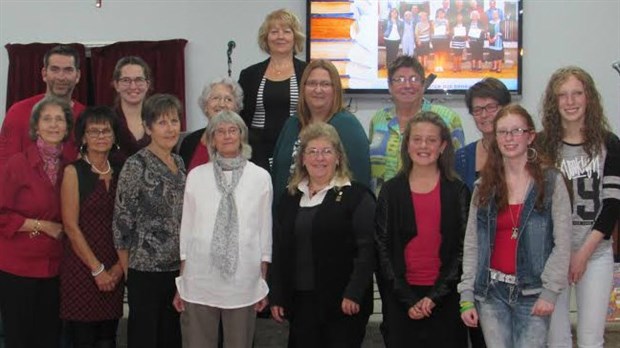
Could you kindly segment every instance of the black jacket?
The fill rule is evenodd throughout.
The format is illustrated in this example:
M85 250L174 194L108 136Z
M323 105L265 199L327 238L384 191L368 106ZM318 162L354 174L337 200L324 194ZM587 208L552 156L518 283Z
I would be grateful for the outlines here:
M362 214L372 220L375 208L374 199L371 192L361 184L353 183L352 186L330 189L315 215L312 224L312 244L315 290L319 304L318 313L322 318L342 315L341 304L343 296L359 304L361 308L360 315L370 315L372 311L372 275L375 263L372 225L354 229L353 215ZM295 267L296 261L295 223L302 193L292 196L286 191L280 201L274 223L274 232L272 262L269 273L270 293L270 304L281 306L288 310L291 310L295 288ZM367 211L357 211L361 201L370 197L372 202Z
M421 299L416 296L408 284L405 277L406 270L404 254L405 248L411 239L416 237L417 233L416 224L409 183L408 176L401 173L383 185L377 202L375 240L377 245L379 262L379 274L387 288L388 296L394 296L407 310ZM438 278L427 296L437 304L441 303L445 296L456 291L456 286L460 279L462 261L463 243L466 227L470 201L470 193L466 185L459 180L451 181L442 176L440 183L441 223L440 231L441 235L440 258L441 264Z
M252 65L241 71L238 81L242 88L244 93L243 104L243 109L240 114L249 129L256 109L256 103L259 86L268 66L270 58L262 62ZM307 63L296 58L293 58L294 69L297 80L300 84L302 75ZM269 119L265 119L265 131L274 131L269 123ZM277 139L277 133L275 137Z
M205 127L195 131L191 133L184 137L181 143L179 150L179 154L182 158L184 162L186 170L189 167L190 163L197 147L200 142L200 140L205 131Z

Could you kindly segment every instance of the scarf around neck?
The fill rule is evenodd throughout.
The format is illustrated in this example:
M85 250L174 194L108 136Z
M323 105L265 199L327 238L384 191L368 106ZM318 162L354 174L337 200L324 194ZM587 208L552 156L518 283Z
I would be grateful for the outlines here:
M60 164L60 159L62 152L63 146L62 144L56 145L52 145L48 144L40 137L38 137L36 143L39 153L43 162L43 169L52 184L56 186Z
M237 269L239 253L239 224L236 204L234 196L234 191L243 173L247 160L239 156L232 158L223 158L217 153L213 161L214 174L217 188L222 196L219 203L214 227L211 248L211 261L215 267L221 274L225 278L229 279L233 277ZM223 171L232 171L231 183L229 183Z

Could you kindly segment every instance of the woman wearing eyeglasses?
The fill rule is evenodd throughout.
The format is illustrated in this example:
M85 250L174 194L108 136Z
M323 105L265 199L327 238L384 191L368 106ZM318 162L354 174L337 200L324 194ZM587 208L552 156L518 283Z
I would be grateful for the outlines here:
M205 86L198 101L199 106L203 112L208 122L212 118L220 112L225 110L229 111L238 112L243 108L243 91L238 83L229 77L222 77L215 79ZM194 168L209 161L208 143L206 131L206 127L195 131L186 136L182 141L179 150L179 154L183 159L188 172Z
M455 168L461 178L472 191L474 182L478 177L480 172L485 165L489 150L489 144L494 136L493 129L493 122L500 109L511 102L511 97L510 93L504 84L499 80L495 78L489 77L478 82L468 89L465 96L465 101L470 114L472 115L477 128L482 134L482 138L467 145L456 152Z
M430 111L439 114L450 130L453 146L457 149L464 145L464 135L459 114L446 107L429 103L423 99L425 78L424 69L416 58L408 56L399 56L388 69L388 85L393 104L377 111L371 120L369 128L371 172L373 184L376 193L378 194L383 183L395 176L401 167L400 152L400 146L403 132L408 121L421 111Z
M127 56L118 60L113 73L113 80L112 84L117 93L117 97L115 101L115 111L119 119L119 128L118 141L117 145L120 151L113 155L123 161L130 156L149 144L150 140L149 136L145 132L141 116L142 108L148 92L152 85L152 75L151 70L147 63L141 58L136 56Z
M278 139L274 150L272 174L274 185L274 197L276 202L284 191L294 171L295 159L299 152L299 134L308 125L320 122L326 122L335 127L342 141L352 172L352 179L370 187L370 167L368 151L368 139L364 130L357 118L343 107L343 96L340 77L336 68L329 60L313 60L306 68L301 79L300 97L296 115L287 120Z
M463 252L463 272L458 290L461 295L460 309L462 321L469 327L481 325L486 343L489 347L539 348L546 347L550 317L554 310L556 301L561 292L567 285L567 276L570 254L571 207L567 190L560 172L543 162L533 143L536 136L533 120L526 110L519 105L511 104L501 109L494 121L494 138L490 141L488 157L480 178L476 183L470 208Z
M300 135L299 155L294 160L294 172L286 191L282 195L274 223L273 261L270 273L270 296L272 317L278 322L289 320L289 347L360 347L365 334L365 328L372 310L372 274L375 262L373 240L375 201L368 187L353 181L348 167L346 154L335 127L322 122L307 125Z
M377 205L375 238L379 257L379 274L383 282L383 319L388 329L384 336L387 347L417 346L422 347L467 347L466 330L458 315L459 298L456 289L461 268L462 248L470 197L469 190L457 177L453 169L454 152L449 131L442 119L434 112L421 112L407 123L401 147L401 152L403 167L397 176L385 183L379 196Z
M76 143L81 144L81 158L65 168L61 192L61 203L64 228L68 237L64 242L64 251L61 264L60 281L61 286L60 307L60 318L66 321L70 340L74 347L115 347L118 322L123 313L123 302L124 282L123 271L114 246L112 227L112 220L116 187L120 166L110 161L109 156L117 140L118 118L109 107L88 107L79 117L75 130Z

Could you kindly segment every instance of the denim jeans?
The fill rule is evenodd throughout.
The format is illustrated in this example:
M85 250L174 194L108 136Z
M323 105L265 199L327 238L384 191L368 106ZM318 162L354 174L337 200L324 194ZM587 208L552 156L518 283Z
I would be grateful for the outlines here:
M592 258L588 261L586 270L581 280L573 286L575 288L578 314L577 337L578 348L604 348L604 331L608 305L613 282L613 255L611 247L599 256ZM563 291L556 303L556 307L552 316L549 334L549 347L573 347L571 333L569 313L571 286Z
M538 299L538 295L523 296L518 286L490 279L489 288L485 299L475 299L480 322L487 346L495 348L545 348L549 323L549 317L531 316L532 307Z

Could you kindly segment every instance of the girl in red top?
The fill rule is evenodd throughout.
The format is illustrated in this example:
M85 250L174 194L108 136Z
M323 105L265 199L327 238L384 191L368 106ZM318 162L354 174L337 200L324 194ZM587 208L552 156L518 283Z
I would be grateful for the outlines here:
M408 123L401 146L402 169L398 175L384 184L378 199L376 219L376 236L380 265L380 274L388 289L383 295L386 306L382 309L388 332L383 332L387 347L421 346L426 347L467 347L465 326L459 320L459 299L455 288L459 279L462 255L462 245L465 229L470 196L467 186L459 180L453 170L454 151L449 130L440 117L432 112L420 112Z
M66 101L48 95L34 106L30 123L30 137L37 142L24 152L13 155L0 170L0 251L0 305L5 333L5 341L8 347L58 347L60 327L58 274L62 248L60 240L62 233L59 193L65 159L62 151L64 142L68 139L73 120L71 108Z

